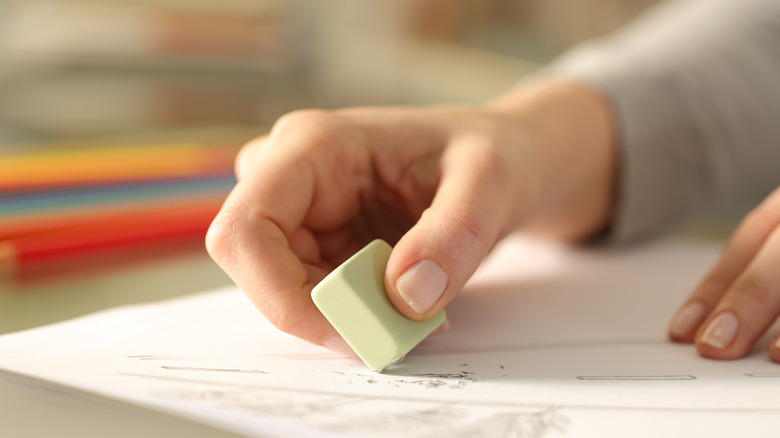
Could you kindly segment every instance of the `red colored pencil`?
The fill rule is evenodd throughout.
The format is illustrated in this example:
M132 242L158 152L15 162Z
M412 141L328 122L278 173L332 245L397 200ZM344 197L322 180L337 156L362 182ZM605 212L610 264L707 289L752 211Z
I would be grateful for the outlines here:
M26 236L0 241L0 272L10 274L42 264L55 262L59 260L67 261L75 258L104 253L114 253L136 248L203 239L210 224L218 210L218 206L210 205L173 211L142 217L91 226L76 227L56 232Z
M215 196L205 197L184 197L180 199L167 199L147 201L142 204L136 203L130 203L119 205L99 205L94 207L73 209L54 214L50 213L6 218L0 218L0 241L8 240L28 236L67 232L68 229L87 227L109 227L131 226L138 220L151 220L158 217L165 217L178 212L183 215L188 215L203 210L217 212L224 200L225 195L221 194Z

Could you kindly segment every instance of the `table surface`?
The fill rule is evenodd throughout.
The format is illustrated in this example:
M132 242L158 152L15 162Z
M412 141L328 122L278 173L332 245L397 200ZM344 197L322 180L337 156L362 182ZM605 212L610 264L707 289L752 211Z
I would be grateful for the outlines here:
M22 279L0 279L0 334L27 329L76 317L114 306L160 300L211 289L232 284L231 279L210 259L204 247L191 247L164 254L151 254L120 263L92 269L75 269L55 275L35 275Z

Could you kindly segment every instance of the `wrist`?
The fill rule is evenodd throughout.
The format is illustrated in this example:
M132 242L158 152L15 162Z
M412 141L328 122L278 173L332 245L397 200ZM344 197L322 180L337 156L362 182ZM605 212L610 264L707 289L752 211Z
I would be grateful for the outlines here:
M520 224L521 230L568 240L581 240L593 237L606 229L611 221L617 165L615 142L615 121L609 106L603 96L581 84L557 81L536 84L510 92L489 104L488 110L517 124L525 135L526 147L536 148L540 168L536 173L540 180L528 188L537 192L525 198L536 200L533 206L524 206L527 211Z

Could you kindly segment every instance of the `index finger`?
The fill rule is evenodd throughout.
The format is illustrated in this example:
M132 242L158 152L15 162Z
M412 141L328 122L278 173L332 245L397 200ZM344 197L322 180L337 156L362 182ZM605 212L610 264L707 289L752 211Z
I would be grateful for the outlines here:
M281 330L319 345L332 344L335 331L310 300L310 292L316 282L325 275L324 269L301 261L290 246L290 239L301 227L314 199L316 181L313 168L306 156L306 145L311 141L300 136L275 139L271 136L266 146L259 150L253 160L260 164L243 173L242 178L231 193L213 223L207 236L207 248L214 259L231 277L269 321Z
M300 224L311 192L311 185L305 169L269 159L264 170L247 175L232 191L210 228L207 237L207 247L212 257L231 277L269 321L284 331L322 345L328 328L327 323L312 304L308 296L310 290L308 270L291 249L288 239ZM291 179L297 182L290 184L282 184Z

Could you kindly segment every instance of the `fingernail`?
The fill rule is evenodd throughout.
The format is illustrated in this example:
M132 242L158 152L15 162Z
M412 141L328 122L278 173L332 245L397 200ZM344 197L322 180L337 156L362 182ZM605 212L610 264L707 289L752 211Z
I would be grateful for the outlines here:
M418 314L422 314L428 311L442 295L448 284L448 278L445 272L435 263L429 260L422 260L407 270L404 274L400 276L396 282L396 286L403 300Z
M705 315L705 308L700 302L691 302L680 309L673 319L670 329L671 334L678 337L683 337L688 335L698 327Z
M324 340L323 345L330 350L341 354L345 356L356 358L358 357L354 351L348 344L340 335L336 334L329 337Z
M701 342L716 348L722 349L729 345L734 339L738 330L738 321L735 315L730 312L724 312L719 315L709 324L702 337Z

